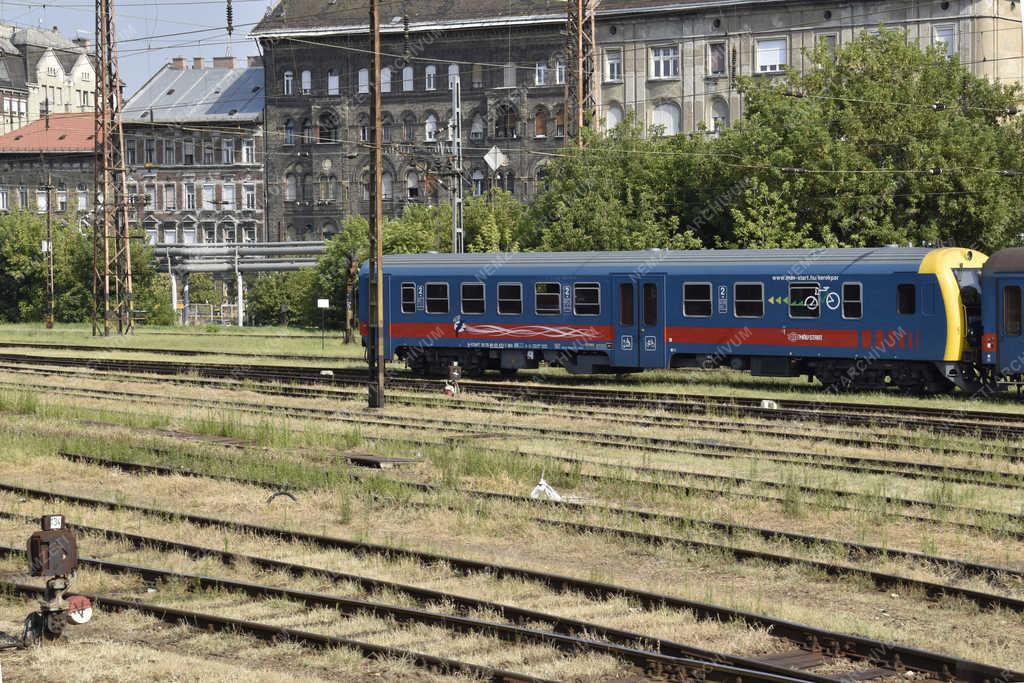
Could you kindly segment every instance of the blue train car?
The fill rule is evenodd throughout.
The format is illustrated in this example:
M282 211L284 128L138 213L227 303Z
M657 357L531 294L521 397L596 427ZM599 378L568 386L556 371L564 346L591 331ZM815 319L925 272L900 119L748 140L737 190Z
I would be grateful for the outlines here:
M415 372L446 375L449 364L457 361L469 376L491 369L509 372L546 363L577 373L624 373L656 368L727 366L765 376L811 376L838 388L882 388L896 386L909 390L936 391L973 382L980 333L980 270L987 257L967 249L886 248L872 249L649 251L633 252L396 255L384 258L386 358L404 360ZM367 277L365 266L360 277L360 320L366 320Z
M1022 292L1024 288L1024 248L1012 248L996 252L986 263L982 272L982 282L984 319L982 345L982 364L990 375L993 383L999 379L1011 379L1017 381L1024 379L1024 335L1022 331Z

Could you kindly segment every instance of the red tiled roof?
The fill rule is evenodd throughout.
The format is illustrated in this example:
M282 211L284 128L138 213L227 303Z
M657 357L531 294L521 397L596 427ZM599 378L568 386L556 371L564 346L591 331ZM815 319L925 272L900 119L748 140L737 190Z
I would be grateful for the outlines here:
M50 114L48 127L45 117L4 135L0 136L0 153L51 152L90 152L94 150L95 117L93 113Z

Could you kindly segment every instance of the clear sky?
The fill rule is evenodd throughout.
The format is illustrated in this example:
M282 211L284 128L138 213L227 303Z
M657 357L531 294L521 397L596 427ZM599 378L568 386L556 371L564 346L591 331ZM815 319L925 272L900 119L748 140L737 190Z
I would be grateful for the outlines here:
M272 4L274 0L233 0L234 30L229 49L226 30L225 0L114 0L120 53L119 62L120 74L129 95L133 93L170 58L177 56L209 58L231 54L238 58L259 54L255 42L248 37L249 32ZM57 0L44 6L37 2L0 0L0 18L5 23L48 29L56 25L66 37L86 36L92 41L95 30L94 4L86 0Z

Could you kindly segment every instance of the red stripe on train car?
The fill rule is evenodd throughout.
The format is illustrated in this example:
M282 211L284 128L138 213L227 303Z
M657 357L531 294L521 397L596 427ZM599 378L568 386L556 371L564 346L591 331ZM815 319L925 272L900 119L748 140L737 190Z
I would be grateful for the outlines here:
M392 337L406 338L455 339L488 340L497 342L510 340L523 341L610 342L614 338L612 326L590 325L579 326L567 325L525 324L500 324L464 322L463 326L457 331L453 322L435 323L390 323L390 333Z
M875 343L876 348L884 348L884 332L880 330L876 332L876 345Z
M693 327L670 327L667 331L675 344L709 344L739 346L748 345L789 346L815 346L857 348L860 334L855 330L799 329L765 328L715 328Z

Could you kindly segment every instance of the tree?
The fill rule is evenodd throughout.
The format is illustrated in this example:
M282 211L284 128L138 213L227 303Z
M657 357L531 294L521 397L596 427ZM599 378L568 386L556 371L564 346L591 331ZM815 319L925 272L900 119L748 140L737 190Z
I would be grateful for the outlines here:
M249 284L247 309L255 325L280 325L282 311L285 311L287 324L311 327L320 325L320 316L315 304L318 292L317 272L312 267L293 272L259 273Z
M527 207L508 192L499 188L492 188L482 196L466 198L464 205L465 244L469 245L468 251L518 251L521 247L532 248L537 246L536 231L530 223ZM482 241L477 237L485 230L490 233Z
M356 285L359 266L368 255L369 249L369 225L367 220L360 216L349 216L342 223L341 232L329 238L324 252L318 260L317 269L317 278L318 290L324 298L330 298L334 310L343 302L343 321L346 343L350 343L352 339L352 293Z
M446 252L451 250L451 207L446 204L435 206L412 204L407 206L400 217L387 221L384 226L383 235L383 251L388 254L409 253L424 253L430 251Z

